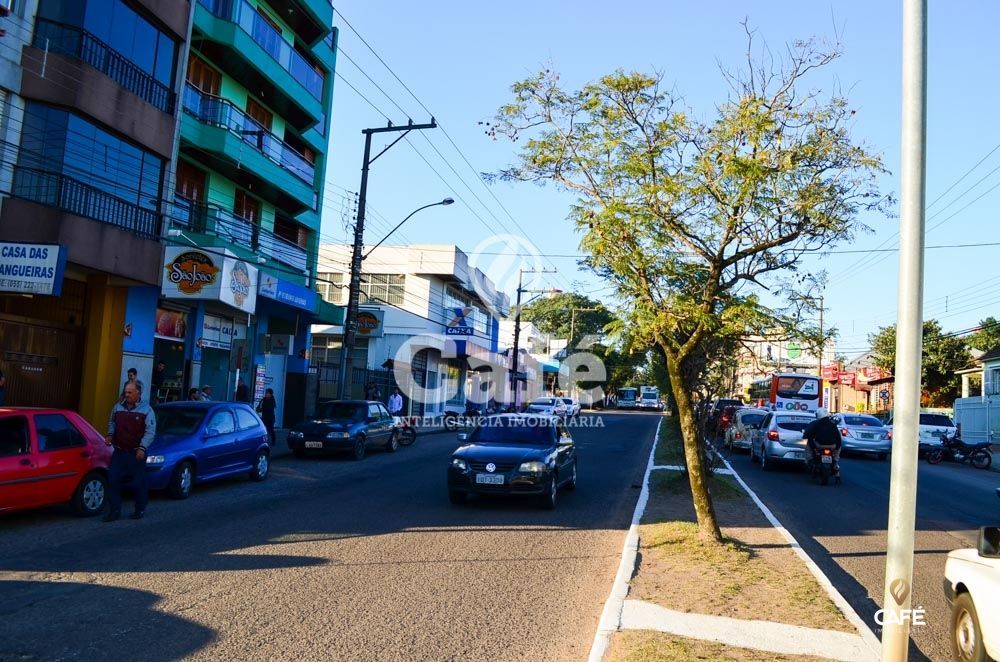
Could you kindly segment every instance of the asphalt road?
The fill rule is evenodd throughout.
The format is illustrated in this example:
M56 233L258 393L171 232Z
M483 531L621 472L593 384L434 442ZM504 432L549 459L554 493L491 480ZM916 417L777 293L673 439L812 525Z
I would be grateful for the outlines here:
M861 458L845 458L842 462L843 484L822 487L799 468L787 468L765 473L744 454L729 458L735 468L803 547L878 636L880 631L874 619L883 597L889 490L890 462ZM941 589L946 555L952 549L975 545L980 525L1000 524L1000 503L995 494L1000 478L996 473L950 463L933 466L920 459L918 474L913 599L913 606L927 609L927 625L911 628L911 660L927 659L936 660L950 659L950 609Z
M427 435L395 454L374 453L360 463L341 458L277 459L268 480L259 484L240 479L199 488L183 503L155 496L143 521L78 520L57 509L9 516L0 521L0 660L63 659L110 660L234 659L369 660L427 659L580 660L586 657L616 571L658 419L656 415L612 414L603 416L604 428L577 428L573 434L579 446L579 488L574 492L561 492L557 511L542 511L532 502L488 500L452 507L446 496L445 473L450 452L457 444L454 434Z

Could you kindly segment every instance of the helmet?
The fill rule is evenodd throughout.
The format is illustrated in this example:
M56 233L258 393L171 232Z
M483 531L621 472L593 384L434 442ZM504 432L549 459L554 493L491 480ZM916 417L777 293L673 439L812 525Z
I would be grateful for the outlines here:
M817 419L820 418L824 417L828 415L828 413L826 409L822 407L818 407L816 411L816 415Z

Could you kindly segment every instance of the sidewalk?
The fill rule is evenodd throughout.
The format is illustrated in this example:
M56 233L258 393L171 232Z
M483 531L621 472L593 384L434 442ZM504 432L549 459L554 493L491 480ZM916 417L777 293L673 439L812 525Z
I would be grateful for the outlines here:
M289 429L283 428L279 428L275 430L275 444L271 450L271 458L274 459L292 455L292 453L288 445L287 440ZM438 435L444 433L449 433L457 435L461 430L449 431L442 426L429 426L417 428L417 441L414 443L418 443L421 437L429 435Z

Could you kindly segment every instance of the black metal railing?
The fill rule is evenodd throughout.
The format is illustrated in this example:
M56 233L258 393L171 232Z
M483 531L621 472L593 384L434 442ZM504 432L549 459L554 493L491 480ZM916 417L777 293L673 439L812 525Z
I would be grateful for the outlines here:
M179 196L175 200L172 221L174 226L206 234L212 234L226 240L232 244L251 249L255 253L271 258L300 272L308 272L308 254L305 249L256 224L241 218L231 211L215 205L195 202Z
M184 92L183 109L201 122L226 129L235 134L270 160L310 185L314 183L315 167L296 150L226 99L202 92L190 84L186 84Z
M72 214L109 224L148 239L157 239L159 235L159 216L156 211L147 209L60 173L16 166L14 172L13 196L53 207Z
M88 64L103 73L123 87L165 113L172 114L174 109L175 96L172 90L117 51L88 32L78 27L40 18L36 22L32 45L50 52L74 58Z

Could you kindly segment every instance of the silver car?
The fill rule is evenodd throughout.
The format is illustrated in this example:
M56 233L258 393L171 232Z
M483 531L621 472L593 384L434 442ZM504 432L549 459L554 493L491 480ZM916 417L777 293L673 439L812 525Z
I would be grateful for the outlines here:
M862 414L840 413L832 416L841 433L843 451L877 456L878 460L884 460L891 451L892 444L889 432L879 419L873 416Z
M731 451L737 448L749 450L751 447L752 435L769 412L766 410L754 408L745 408L736 411L732 422L726 430L724 444L727 449Z
M560 398L552 397L540 397L532 401L527 408L527 413L551 415L565 418L567 414L567 406Z
M769 412L754 432L750 451L752 460L758 460L764 470L768 470L775 464L781 462L794 462L805 466L807 449L802 434L806 427L815 420L815 415L810 413Z

